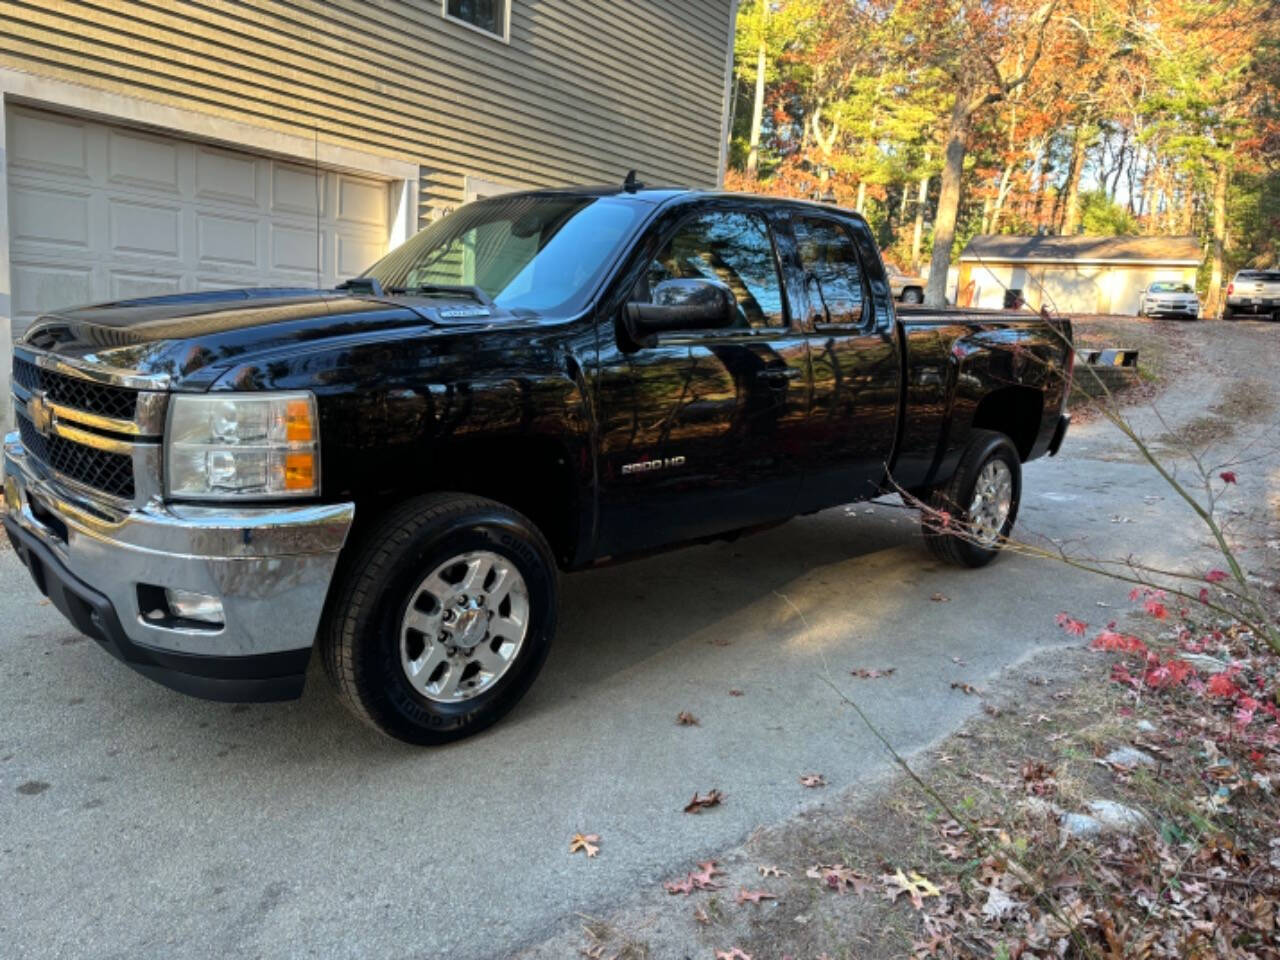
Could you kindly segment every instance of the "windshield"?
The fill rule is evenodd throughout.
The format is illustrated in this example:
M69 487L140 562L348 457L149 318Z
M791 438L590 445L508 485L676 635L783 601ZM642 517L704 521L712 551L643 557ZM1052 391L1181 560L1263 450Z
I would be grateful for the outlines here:
M1149 288L1151 293L1170 293L1189 294L1194 292L1189 285L1184 283L1164 282L1155 282Z
M386 292L433 294L431 287L476 287L505 310L516 312L572 311L582 307L600 277L647 208L615 197L525 195L492 198L468 204L423 230L368 269L364 276L376 278Z

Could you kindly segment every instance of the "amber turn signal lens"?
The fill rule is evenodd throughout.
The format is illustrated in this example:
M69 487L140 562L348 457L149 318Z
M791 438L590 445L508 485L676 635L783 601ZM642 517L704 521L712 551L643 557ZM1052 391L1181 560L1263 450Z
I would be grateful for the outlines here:
M286 440L291 443L296 442L308 443L313 441L315 434L314 425L311 418L311 405L307 400L301 399L288 401L286 408Z
M288 453L285 457L285 465L284 488L288 490L299 490L312 491L315 486L315 457L312 452L304 453Z

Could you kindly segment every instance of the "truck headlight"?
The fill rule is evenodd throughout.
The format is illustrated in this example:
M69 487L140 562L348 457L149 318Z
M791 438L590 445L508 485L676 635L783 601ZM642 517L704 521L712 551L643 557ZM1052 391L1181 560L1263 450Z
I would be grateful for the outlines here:
M173 497L200 499L307 497L319 494L319 452L318 421L314 396L307 392L240 394L171 395L166 436L166 494Z

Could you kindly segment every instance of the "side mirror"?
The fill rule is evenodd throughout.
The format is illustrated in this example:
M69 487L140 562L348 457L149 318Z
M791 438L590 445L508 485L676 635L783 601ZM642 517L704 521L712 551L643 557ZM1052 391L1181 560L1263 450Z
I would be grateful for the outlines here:
M659 282L653 289L652 303L627 303L624 308L624 323L630 339L637 345L644 345L659 333L677 331L730 327L737 321L739 313L736 298L730 289L724 285L707 279L674 279Z

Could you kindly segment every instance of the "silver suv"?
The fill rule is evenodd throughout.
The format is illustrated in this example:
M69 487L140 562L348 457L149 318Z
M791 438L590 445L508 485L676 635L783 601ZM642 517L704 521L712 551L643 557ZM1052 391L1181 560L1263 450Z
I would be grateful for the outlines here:
M1200 303L1193 287L1188 284L1174 281L1156 281L1149 284L1143 292L1139 309L1139 316L1173 316L1198 318L1200 310Z
M1226 288L1226 297L1223 309L1223 319L1232 319L1244 314L1266 314L1274 318L1280 307L1280 270L1242 270L1237 272Z

